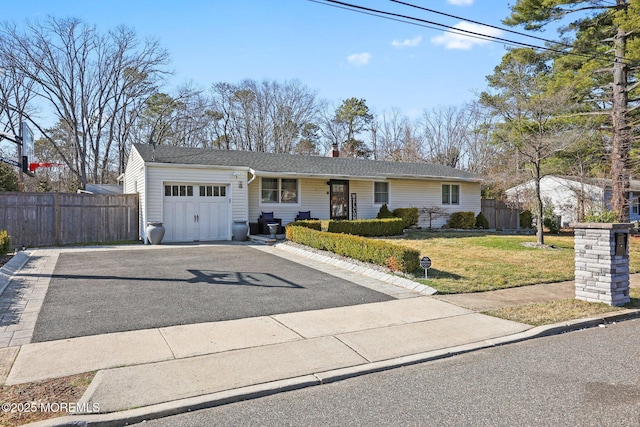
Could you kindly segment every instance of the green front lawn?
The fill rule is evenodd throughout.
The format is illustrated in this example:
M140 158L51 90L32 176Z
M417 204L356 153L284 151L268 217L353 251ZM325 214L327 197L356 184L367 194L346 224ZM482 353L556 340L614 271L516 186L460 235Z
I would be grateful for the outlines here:
M555 248L536 248L524 246L525 242L536 243L536 237L483 233L431 232L411 232L400 238L384 239L419 250L421 256L428 256L432 262L427 281L423 278L417 280L443 293L461 293L486 291L534 284L560 282L574 279L574 235L560 236L545 236L545 244ZM640 272L640 240L631 237L630 244L630 267L632 273ZM422 272L416 272L416 277L424 277Z

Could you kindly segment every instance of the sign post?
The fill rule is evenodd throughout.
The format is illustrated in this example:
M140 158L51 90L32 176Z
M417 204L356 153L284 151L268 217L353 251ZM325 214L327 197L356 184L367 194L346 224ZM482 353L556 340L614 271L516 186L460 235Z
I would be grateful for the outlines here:
M428 277L428 270L431 266L432 264L430 258L425 256L426 257L421 258L420 263L421 267L425 269L425 279L429 278Z

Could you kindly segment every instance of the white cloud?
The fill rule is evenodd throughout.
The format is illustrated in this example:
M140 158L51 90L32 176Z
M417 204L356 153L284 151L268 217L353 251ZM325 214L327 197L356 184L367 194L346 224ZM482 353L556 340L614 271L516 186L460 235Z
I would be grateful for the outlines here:
M447 3L457 6L469 6L473 4L474 2L474 0L447 0Z
M406 39L402 41L394 40L391 42L392 46L399 48L411 47L415 47L419 45L422 40L422 36L418 36L412 39Z
M483 45L489 43L490 39L478 38L481 36L470 35L460 32L446 32L441 35L431 38L432 43L439 45L443 45L447 49L469 50L476 45ZM504 34L502 30L466 22L460 22L453 27L456 29L465 30L493 37L498 37ZM455 0L459 2L463 0Z
M370 61L372 57L373 56L369 53L365 52L366 53L359 53L353 54L348 56L347 59L349 63L356 66L360 66L367 65Z

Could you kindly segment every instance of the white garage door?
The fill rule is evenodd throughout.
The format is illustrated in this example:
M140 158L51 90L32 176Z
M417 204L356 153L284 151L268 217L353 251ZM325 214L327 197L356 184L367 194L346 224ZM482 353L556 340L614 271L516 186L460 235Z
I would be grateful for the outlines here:
M163 218L166 231L164 241L175 242L230 240L229 201L227 194L227 185L219 184L165 184L164 189Z

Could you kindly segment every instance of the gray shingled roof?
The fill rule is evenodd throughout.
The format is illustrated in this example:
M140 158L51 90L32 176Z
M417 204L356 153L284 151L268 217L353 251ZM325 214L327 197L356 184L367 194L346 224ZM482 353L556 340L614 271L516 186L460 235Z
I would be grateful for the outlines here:
M222 150L209 148L197 148L157 145L154 150L152 146L145 144L133 144L146 163L160 163L182 165L203 165L233 167L248 167L259 173L288 173L312 176L332 177L386 178L391 177L434 179L440 178L469 181L480 181L481 177L468 172L441 165L426 163L408 163L345 158L337 158L299 155L264 153L245 151Z
M610 190L612 185L612 180L604 178L590 178L588 177L584 178L573 176L558 176L558 177L579 183L583 182L587 184L596 186L606 190ZM640 192L640 180L630 179L630 185L629 190L635 192Z

